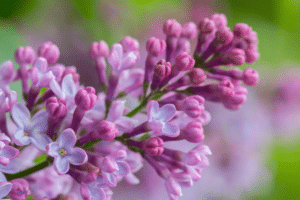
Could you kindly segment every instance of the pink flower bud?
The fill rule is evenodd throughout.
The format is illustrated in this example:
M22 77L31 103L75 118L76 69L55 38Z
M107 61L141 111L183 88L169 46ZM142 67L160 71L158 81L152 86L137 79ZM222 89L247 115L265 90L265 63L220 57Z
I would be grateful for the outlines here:
M222 80L219 84L217 88L218 96L222 99L228 99L233 97L235 93L234 89L234 85L233 84L230 80L226 79L224 80Z
M12 188L8 195L13 199L18 200L25 200L29 195L30 197L31 191L29 189L29 183L24 179L14 179L10 181L13 185L12 184Z
M233 37L233 33L231 31L229 27L225 27L221 29L219 29L216 33L216 40L217 40L219 44L224 45L228 44L232 41Z
M243 80L246 85L255 85L257 84L259 80L259 76L258 72L250 68L246 68L244 71L243 76Z
M216 27L214 21L207 18L203 18L205 19L201 20L198 26L198 27L202 34L203 33L208 34L214 31Z
M227 20L225 15L223 14L213 14L211 17L211 18L214 22L216 26L218 29L223 28L227 26Z
M132 51L137 51L139 48L139 42L135 39L129 36L125 36L127 37L122 38L119 43L123 46L123 51L126 53Z
M93 60L95 60L100 57L107 57L109 54L109 48L106 42L101 40L102 41L92 43L92 44L89 51L90 58Z
M198 95L194 95L194 96L187 97L184 101L183 99L182 105L181 107L184 112L189 116L193 118L195 118L199 117L204 110L204 106L203 106L205 99L202 97Z
M36 56L34 50L29 46L24 47L26 48L22 47L19 47L15 52L15 59L17 63L21 65L24 64L29 64L33 63L33 60L34 62Z
M154 67L154 72L155 76L156 76L161 80L167 76L171 73L171 64L168 62L167 62L163 59L159 61Z
M149 38L146 45L146 49L148 53L156 57L162 55L164 53L165 53L166 48L166 44L165 40L161 40L157 38L153 37L152 37L150 38Z
M224 101L223 103L226 108L233 110L238 110L246 101L248 92L247 88L246 88L242 86L237 86L235 90L235 95L231 98Z
M166 21L163 28L165 34L170 37L179 37L181 33L182 29L181 25L174 19L170 19Z
M154 137L150 138L144 141L143 145L144 145L143 149L149 154L152 156L157 156L162 154L164 150L163 145L164 147L164 143L162 139L158 137Z
M197 85L198 85L204 82L207 78L207 77L203 69L199 68L192 68L189 73L188 75L192 84Z
M196 143L201 142L204 138L203 130L202 125L200 122L194 121L195 122L190 122L181 132L183 138L192 143Z
M260 54L258 52L257 47L252 47L250 48L249 48L245 50L246 60L247 63L252 63L254 62L259 58Z
M66 101L65 100L61 98L57 99L56 97L50 97L46 102L46 109L50 117L58 119L59 118L65 116L65 115L67 111L66 105Z
M189 70L194 67L195 61L190 55L185 52L181 52L176 58L175 65L174 63L174 68L176 65L177 70L181 71L185 71Z
M257 34L256 32L252 31L251 32L249 35L245 36L245 37L244 39L249 46L254 47L254 46L256 47L258 43Z
M39 47L38 51L38 55L39 57L43 57L47 59L48 64L52 64L56 62L58 59L60 55L60 52L57 46L53 44L51 44L53 43L49 41L44 43Z
M248 25L244 23L237 23L234 27L233 32L235 37L239 38L243 38L248 35L252 32L252 28Z
M239 65L245 64L244 63L246 59L245 55L245 51L241 49L235 48L228 54L228 64Z
M1 82L5 84L9 84L12 80L13 81L15 74L14 70L14 66L12 62L9 60L0 65ZM4 85L1 86L4 87Z
M76 67L72 66L70 67L68 67L64 70L62 78L63 78L69 74L72 74L73 79L75 83L78 83L79 81L79 75L76 70Z
M113 122L105 121L106 120L102 121L97 125L96 126L93 130L91 134L91 136L93 139L94 140L100 139L100 138L105 141L109 141L113 140L117 135L118 137L119 132L114 123Z
M84 89L82 89L78 91L75 97L75 102L77 106L81 108L81 109L86 111L92 109L96 103L97 97L95 94L95 89L92 87L87 87Z
M180 34L184 37L185 37L190 40L194 39L197 35L197 26L194 22L191 22L184 24L182 28L182 33Z

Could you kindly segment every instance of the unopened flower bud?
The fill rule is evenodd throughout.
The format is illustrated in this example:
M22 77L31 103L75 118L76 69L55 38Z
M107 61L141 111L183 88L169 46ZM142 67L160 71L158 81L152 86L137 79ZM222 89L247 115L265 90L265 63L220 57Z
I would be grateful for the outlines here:
M46 102L46 109L50 117L58 119L58 118L62 117L66 114L67 110L66 106L66 102L65 100L61 98L57 99L56 97L50 97Z
M234 35L238 38L243 38L248 35L252 32L252 28L248 25L244 23L238 23L236 24L235 25L233 31Z
M95 60L100 57L107 57L109 54L109 48L106 42L101 40L102 41L96 42L94 42L91 46L89 52L90 58L93 60Z
M92 87L87 87L84 89L82 89L78 91L75 97L75 102L77 106L81 108L81 109L86 111L92 109L96 103L97 97L95 94L95 89Z
M259 58L260 54L258 52L257 47L252 47L250 48L249 48L245 50L246 60L247 63L252 63L254 62Z
M203 18L205 19L201 20L198 26L198 27L201 32L201 33L205 33L208 34L214 31L215 29L215 25L214 21L207 18Z
M225 15L223 14L213 14L211 17L211 18L214 22L216 26L218 29L223 28L227 26L227 20Z
M201 142L204 138L203 130L202 125L200 122L194 121L195 122L190 122L181 132L183 138L192 143L196 143Z
M228 64L239 65L245 64L244 63L246 59L245 55L245 51L241 49L235 48L228 54Z
M250 68L246 68L244 71L243 76L243 80L246 85L255 85L257 84L259 80L259 76L258 72Z
M156 76L161 80L167 76L171 73L171 64L168 62L167 62L163 59L159 61L154 67L154 72L155 76Z
M162 55L164 53L165 53L166 48L166 44L165 40L161 40L157 38L153 37L152 37L150 38L149 38L146 45L146 49L148 53L156 57Z
M76 67L72 66L71 66L69 67L68 67L64 70L62 78L63 78L69 74L72 74L73 79L75 83L78 83L79 81L79 75L76 70Z
M25 200L29 195L30 197L31 192L29 188L29 183L24 179L14 179L10 181L13 185L12 184L12 188L8 195L13 199L18 200Z
M118 137L119 132L114 123L112 122L107 121L103 120L94 128L91 134L91 138L94 140L100 139L101 138L102 140L109 141L113 140L117 135Z
M36 56L34 50L29 46L24 47L26 48L22 47L19 47L15 52L15 59L17 63L21 65L24 64L29 64L33 63L33 60L34 62Z
M182 29L182 26L174 19L170 19L166 21L163 28L165 34L170 37L179 37L181 33Z
M58 59L60 55L60 52L57 46L53 44L51 44L53 43L49 41L44 43L39 47L38 51L38 55L39 57L43 57L47 59L48 64L52 64L56 62Z
M239 86L235 88L235 95L231 98L224 101L223 102L224 106L229 109L234 110L238 110L246 101L248 92L247 88L246 88L242 86Z
M234 90L234 86L232 82L230 80L226 79L224 80L222 80L219 84L217 88L218 96L222 99L228 99L234 96L235 92Z
M123 46L123 51L126 53L132 51L137 51L139 48L139 42L135 39L129 36L125 36L127 37L122 38L119 43Z
M218 42L218 44L224 45L228 44L232 41L233 37L233 33L231 31L229 27L225 27L221 29L219 29L216 33L216 39Z
M204 82L207 78L207 77L203 69L199 68L192 68L189 73L188 75L192 84L197 85L198 85Z
M184 24L182 28L182 32L181 35L186 38L190 40L194 39L197 35L197 26L194 22L190 22L185 24Z
M164 147L164 143L162 139L158 137L154 137L150 138L144 141L144 145L143 149L149 154L152 156L162 155L160 154L162 154L164 150L163 145Z
M190 55L185 52L181 52L176 58L176 60L174 66L175 67L176 65L177 70L180 71L185 71L189 70L194 67L195 61Z
M204 106L203 106L205 99L202 97L198 95L194 95L194 96L187 97L184 101L183 99L182 105L181 107L184 112L189 116L193 118L196 118L200 116L204 109Z

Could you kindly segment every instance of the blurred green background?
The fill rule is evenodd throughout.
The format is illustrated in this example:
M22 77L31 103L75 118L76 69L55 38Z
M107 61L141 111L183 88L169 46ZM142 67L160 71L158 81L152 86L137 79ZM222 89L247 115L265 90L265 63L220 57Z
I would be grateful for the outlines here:
M275 74L283 73L290 67L300 66L300 1L284 0L258 0L246 1L242 0L214 1L208 1L156 0L152 1L148 0L105 0L101 1L91 0L55 1L21 0L1 1L0 24L0 59L1 63L9 59L13 60L14 50L19 46L31 45L36 49L40 43L50 40L59 46L62 53L59 62L76 66L85 84L92 85L96 84L93 70L88 70L92 64L88 57L88 51L90 44L94 41L105 40L110 45L118 41L126 34L139 39L142 49L145 45L145 41L152 35L163 36L161 29L164 21L169 18L174 18L182 23L191 20L197 22L204 17L208 17L214 12L226 14L230 27L239 22L247 23L258 33L260 58L252 67L260 72L263 85L272 90L272 84L276 83ZM247 198L252 199L300 199L300 192L299 188L300 182L300 142L299 137L290 141L274 137L274 141L270 141L270 155L265 164L274 176L269 190L263 190L258 193L249 193ZM20 86L15 84L12 89L16 89Z

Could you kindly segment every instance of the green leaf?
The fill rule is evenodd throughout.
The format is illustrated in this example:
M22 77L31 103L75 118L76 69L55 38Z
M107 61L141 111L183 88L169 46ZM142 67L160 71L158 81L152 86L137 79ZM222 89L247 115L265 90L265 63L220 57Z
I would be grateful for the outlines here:
M33 162L36 164L38 164L45 161L47 159L47 155L45 154L42 155L36 158Z

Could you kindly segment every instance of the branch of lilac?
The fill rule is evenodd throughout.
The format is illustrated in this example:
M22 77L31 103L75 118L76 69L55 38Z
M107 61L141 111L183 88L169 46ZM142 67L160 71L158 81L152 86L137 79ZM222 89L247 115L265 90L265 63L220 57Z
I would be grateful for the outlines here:
M139 41L127 36L109 48L105 41L94 42L91 46L89 54L95 64L101 92L97 93L95 88L80 86L79 76L74 66L67 67L57 62L60 55L59 48L51 42L44 42L36 52L30 47L19 47L15 53L15 60L20 69L15 70L12 61L4 62L0 67L0 176L4 173L3 180L0 180L0 199L7 195L13 199L24 199L31 194L38 195L34 190L30 191L29 185L39 171L51 170L62 177L67 173L79 186L82 199L91 199L109 200L112 194L111 189L117 186L118 182L124 179L130 184L138 184L139 180L134 174L142 167L144 161L148 162L165 182L166 190L170 199L178 199L182 194L181 187L190 187L201 178L202 170L209 166L208 155L212 154L208 146L200 144L205 138L203 127L210 122L211 116L205 108L205 102L210 101L223 104L226 109L237 110L245 103L248 91L243 84L250 86L257 84L259 80L259 74L250 68L242 69L233 67L255 62L259 56L257 35L249 25L241 23L235 25L232 32L227 25L227 18L222 14L215 14L209 18L202 19L198 25L192 22L182 25L174 19L167 20L163 27L166 38L162 39L154 37L149 38L146 43L147 56L144 69L135 67L140 58ZM165 142L185 140L196 145L188 152L184 152L179 149L170 149L165 147ZM10 89L9 84L21 80L23 103L17 102L17 92ZM42 155L46 159L37 164L33 162ZM192 51L191 44L196 37L196 49ZM107 63L111 69L110 75L106 76ZM66 198L72 198L71 194L66 194ZM18 193L15 188L21 188ZM48 196L40 198L54 198Z

